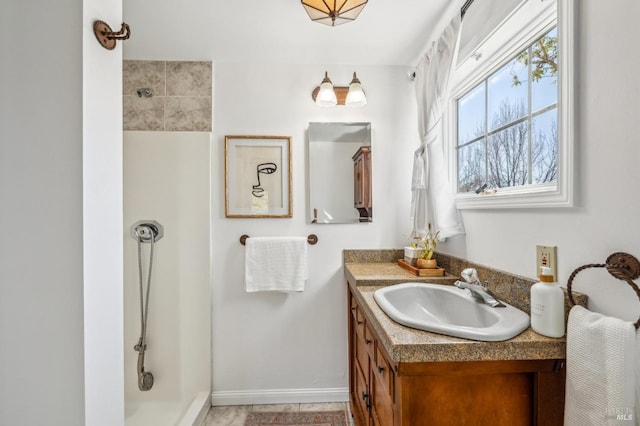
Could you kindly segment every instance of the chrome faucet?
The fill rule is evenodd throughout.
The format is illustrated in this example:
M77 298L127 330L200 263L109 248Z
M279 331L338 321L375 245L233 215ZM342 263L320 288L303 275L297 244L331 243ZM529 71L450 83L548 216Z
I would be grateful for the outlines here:
M468 289L473 297L477 300L486 304L492 307L507 307L502 303L501 303L493 293L481 283L478 277L477 272L474 268L466 268L460 273L465 282L457 280L454 284L455 286L462 289Z

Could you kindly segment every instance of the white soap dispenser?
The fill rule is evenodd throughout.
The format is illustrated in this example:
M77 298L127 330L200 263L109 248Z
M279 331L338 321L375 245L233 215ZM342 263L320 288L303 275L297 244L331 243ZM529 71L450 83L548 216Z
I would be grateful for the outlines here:
M565 332L564 293L554 280L551 269L548 267L542 266L540 274L540 281L532 286L530 294L531 318L531 326L534 331L545 336L557 338L564 336Z

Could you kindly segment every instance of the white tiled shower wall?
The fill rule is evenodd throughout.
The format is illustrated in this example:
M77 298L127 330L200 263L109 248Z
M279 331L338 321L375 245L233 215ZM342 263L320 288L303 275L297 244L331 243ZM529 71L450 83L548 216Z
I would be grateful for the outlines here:
M210 356L211 328L209 254L210 228L209 214L212 81L212 62L177 62L124 60L123 71L124 237L124 316L125 411L127 426L144 426L162 424L192 424L187 409L197 403L196 412L209 405L209 398L201 399L200 395L208 396L211 388L211 363ZM138 391L136 371L137 355L133 348L140 334L140 315L136 241L129 236L129 226L139 220L158 220L165 228L164 237L155 245L148 324L145 369L155 375L154 387L148 392ZM138 97L137 90L144 88L153 90L153 97ZM143 247L143 264L148 265L149 246Z

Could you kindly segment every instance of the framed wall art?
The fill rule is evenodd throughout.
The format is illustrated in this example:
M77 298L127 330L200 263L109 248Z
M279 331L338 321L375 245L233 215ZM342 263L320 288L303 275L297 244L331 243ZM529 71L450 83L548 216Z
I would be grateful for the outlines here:
M292 218L291 136L246 136L226 135L225 140L225 216L231 218Z

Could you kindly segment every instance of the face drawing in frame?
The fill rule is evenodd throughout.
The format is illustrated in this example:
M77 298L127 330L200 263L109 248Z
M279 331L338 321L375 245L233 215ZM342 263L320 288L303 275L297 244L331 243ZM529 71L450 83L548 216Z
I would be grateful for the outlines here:
M291 169L291 136L232 136L226 135L225 140L225 217L246 218L292 218Z
M236 185L237 191L237 207L244 208L250 208L253 214L266 214L274 209L283 207L282 180L282 174L279 165L282 161L282 149L278 146L269 146L249 147L237 146L238 158L236 175L237 181Z

